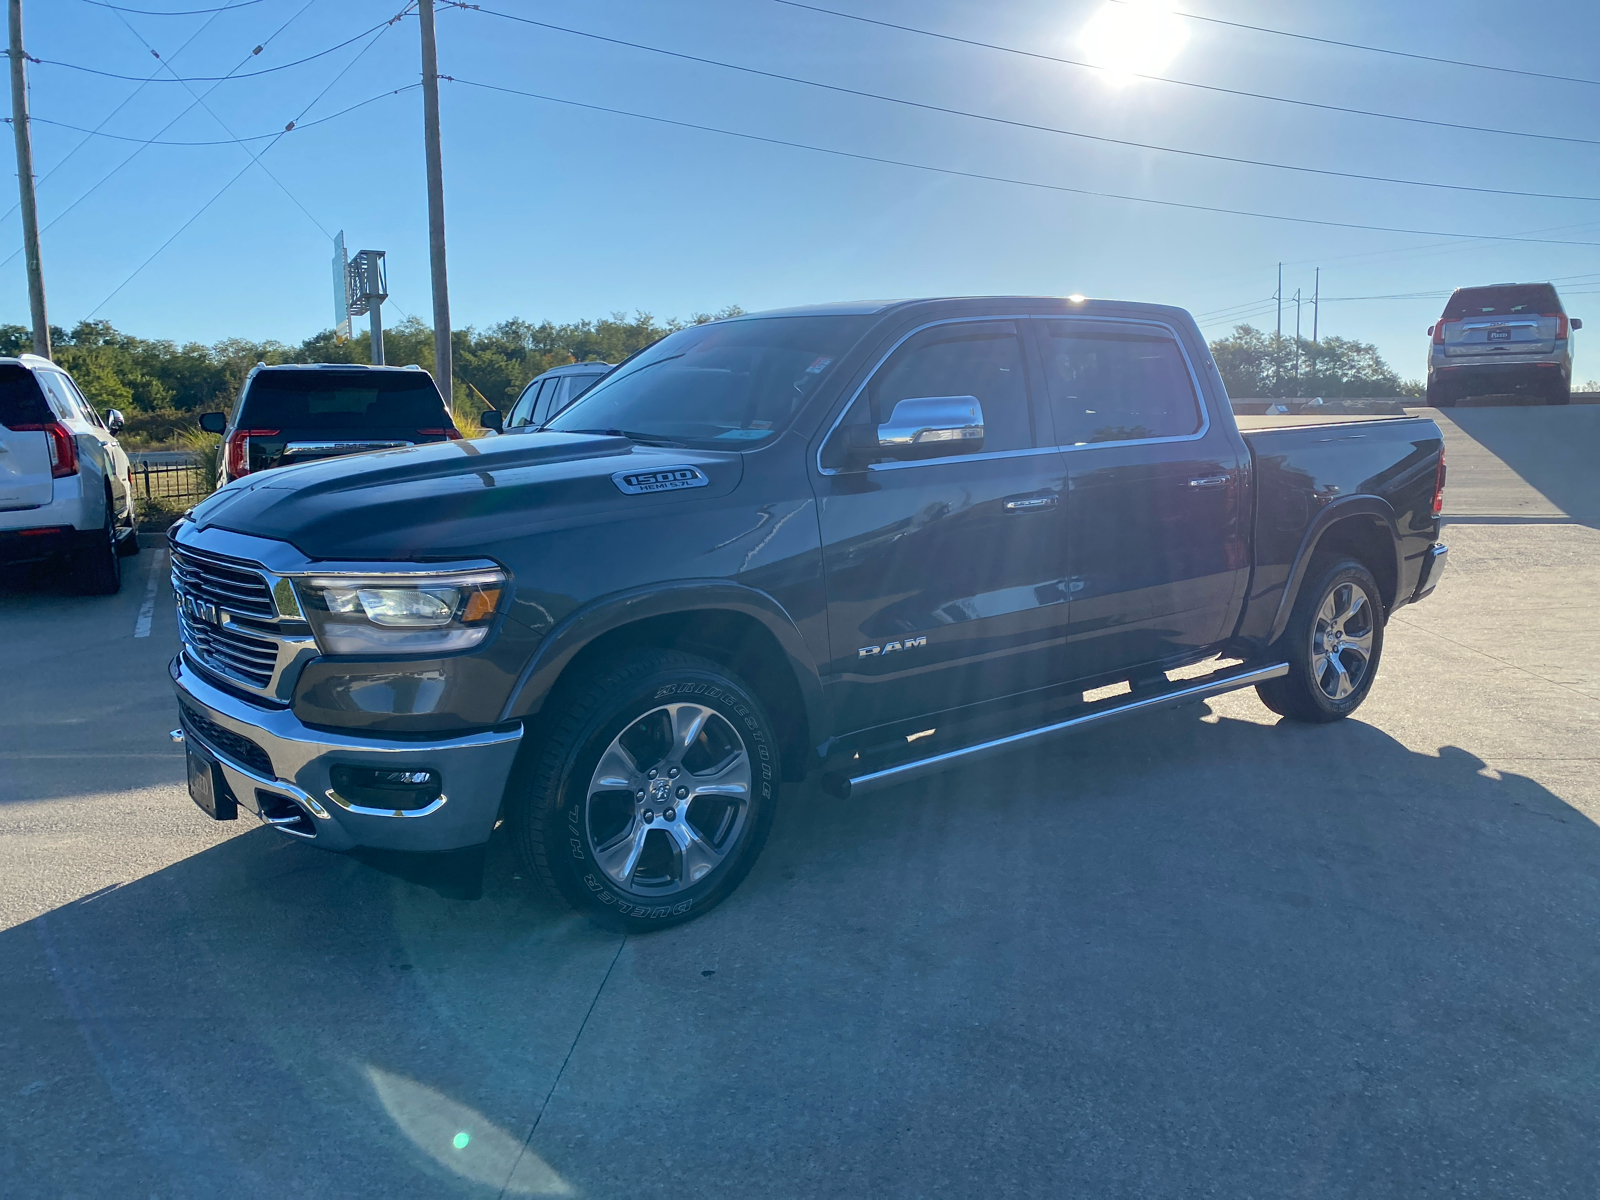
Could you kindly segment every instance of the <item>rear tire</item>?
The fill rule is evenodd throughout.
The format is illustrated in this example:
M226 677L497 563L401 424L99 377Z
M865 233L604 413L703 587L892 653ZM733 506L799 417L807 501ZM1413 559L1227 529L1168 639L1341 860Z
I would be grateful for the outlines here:
M781 776L777 736L760 702L743 682L710 660L671 650L638 650L600 664L551 698L541 736L515 772L505 810L519 854L529 869L571 906L610 925L636 930L661 928L695 918L735 891L763 848L772 824Z
M1381 659L1384 627L1381 594L1371 571L1353 558L1314 561L1294 606L1287 627L1270 655L1288 661L1289 674L1256 686L1259 697L1269 709L1291 720L1320 724L1341 719L1356 711L1370 691Z
M103 529L77 534L77 544L72 555L71 566L72 578L77 591L86 595L108 595L118 593L122 583L121 561L114 523L114 513L108 497L105 522Z
M1548 405L1570 405L1571 395L1570 383L1562 383L1553 388L1547 398Z

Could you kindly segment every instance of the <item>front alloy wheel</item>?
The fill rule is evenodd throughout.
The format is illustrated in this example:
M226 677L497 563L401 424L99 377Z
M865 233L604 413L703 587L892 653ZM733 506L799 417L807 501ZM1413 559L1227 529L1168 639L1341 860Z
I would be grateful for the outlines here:
M666 897L699 882L720 866L744 826L751 794L750 756L738 731L715 710L696 703L667 704L641 716L613 739L597 765L589 784L584 832L596 863L615 885L646 899Z

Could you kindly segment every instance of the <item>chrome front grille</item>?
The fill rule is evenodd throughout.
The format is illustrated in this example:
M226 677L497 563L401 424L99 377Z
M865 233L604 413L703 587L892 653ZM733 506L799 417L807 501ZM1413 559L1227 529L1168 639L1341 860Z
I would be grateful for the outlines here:
M172 549L172 570L175 590L233 614L267 620L276 619L277 611L265 579L259 572L243 564L208 555L203 556L175 545Z
M215 625L192 619L179 607L180 635L186 647L202 666L209 667L264 691L270 686L278 659L278 644L274 641L247 635L234 625Z
M248 560L198 551L172 541L172 582L177 601L180 633L187 657L199 668L279 704L287 702L301 665L316 653L314 641L295 604L289 581ZM280 611L280 600L289 611Z

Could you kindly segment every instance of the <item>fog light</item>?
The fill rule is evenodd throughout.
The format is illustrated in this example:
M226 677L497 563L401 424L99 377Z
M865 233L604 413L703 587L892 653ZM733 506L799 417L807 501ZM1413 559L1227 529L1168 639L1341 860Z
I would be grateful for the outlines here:
M430 769L385 769L339 764L330 769L330 779L333 789L340 797L359 806L401 811L425 808L442 796L442 783L438 772Z

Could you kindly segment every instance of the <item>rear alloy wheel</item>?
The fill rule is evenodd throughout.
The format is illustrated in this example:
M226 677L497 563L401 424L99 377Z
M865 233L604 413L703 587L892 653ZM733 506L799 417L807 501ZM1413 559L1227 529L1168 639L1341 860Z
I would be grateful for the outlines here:
M106 595L118 593L122 583L121 556L117 542L113 508L108 494L105 523L102 529L76 534L77 543L71 559L71 571L74 585L80 593L90 595Z
M1355 711L1365 699L1374 681L1382 650L1383 624L1380 593L1372 574L1360 563L1350 558L1323 564L1318 580L1302 590L1277 649L1289 662L1289 674L1257 686L1258 695L1271 710L1291 719L1317 723L1340 719Z
M639 651L598 670L586 685L553 700L554 726L542 740L536 761L507 800L519 850L550 887L578 908L634 928L657 928L694 917L728 896L747 873L765 841L774 812L779 773L775 736L761 705L740 680L708 660L674 651Z

